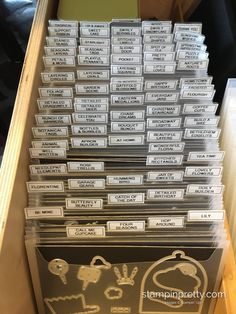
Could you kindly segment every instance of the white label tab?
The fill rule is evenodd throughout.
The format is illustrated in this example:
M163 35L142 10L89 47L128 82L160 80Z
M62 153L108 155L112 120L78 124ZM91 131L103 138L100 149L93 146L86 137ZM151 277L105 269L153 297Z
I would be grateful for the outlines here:
M53 37L49 36L51 37L46 37L46 40L47 46L52 47L77 47L77 42L76 38L58 37Z
M170 61L174 61L175 57L175 52L145 52L144 55L144 61L147 62L155 62Z
M44 47L46 56L75 56L76 54L76 49L73 47L64 47L60 46L62 47Z
M72 135L93 135L91 134L99 135L103 135L107 134L107 126L105 125L84 125L79 124L79 125L71 125Z
M71 97L69 98L73 97L73 89L70 87L41 87L37 90L39 90L39 93L40 97Z
M148 118L147 121L147 128L150 129L154 129L171 128L180 128L182 120L182 118L158 118L152 119Z
M157 217L154 217L148 218L148 228L157 229L162 229L183 228L184 226L184 217L176 216L172 217L166 216L161 216Z
M108 114L106 113L74 113L72 114L73 122L76 123L107 123L108 121Z
M132 82L125 81L123 82L117 82L111 83L110 88L111 92L142 92L143 90L143 83L141 82Z
M61 20L49 20L49 26L63 27L74 28L72 27L78 28L78 21Z
M43 59L45 67L55 67L53 66L60 67L75 67L75 57L73 56L46 56L48 57L43 57Z
M177 88L178 80L147 80L145 81L145 85L144 87L145 91L150 91L167 90L175 90Z
M186 167L185 172L185 177L217 177L221 176L223 167Z
M190 42L186 42L180 41L176 43L176 51L181 50L192 50L201 51L205 52L207 48L207 46L201 43Z
M221 195L223 191L224 187L223 185L211 185L203 184L201 185L191 184L187 186L186 194L204 195Z
M150 200L168 200L166 201L172 200L182 200L184 197L184 189L149 189L151 190L147 190L147 199Z
M163 182L176 181L183 181L183 177L184 173L183 171L157 171L153 172L148 172L147 175L147 181Z
M69 149L68 142L68 140L44 140L40 141L32 141L32 147L35 148L62 148Z
M177 141L181 141L183 132L181 131L148 131L147 134L147 141L150 142L160 142Z
M143 47L144 52L173 52L175 49L175 45L173 44L144 44L144 49Z
M180 94L180 99L195 99L212 100L214 96L215 92L215 90L211 91L197 91L194 89L190 89L192 90L182 90Z
M35 118L37 125L43 125L47 124L56 125L70 125L71 123L71 117L70 115L66 115L52 114L51 115L47 114L37 114L36 113Z
M165 62L161 62L159 63L153 63L155 64L149 63L145 63L144 66L144 74L175 74L176 62L171 62L163 63Z
M68 127L32 127L32 130L34 138L57 137L68 137Z
M108 221L107 224L107 231L110 232L144 232L145 230L145 221Z
M65 83L63 82L69 83L67 82L71 83L75 82L75 77L74 72L43 72L42 74L41 72L42 82L45 83Z
M133 111L111 111L110 113L112 122L113 121L121 121L119 120L126 121L131 121L136 120L134 121L144 120L145 116L145 111L143 110L135 110Z
M85 38L81 37L80 40L80 45L85 46L106 46L110 47L110 39L104 38Z
M135 95L136 94L128 95L113 95L112 93L111 98L111 105L142 105L144 102L144 95L139 95L141 94Z
M112 37L112 44L115 45L141 45L142 42L141 37L129 36L122 37L114 36L116 37Z
M76 84L75 86L76 94L88 94L92 95L103 94L108 94L109 92L109 85L107 84L101 84L97 85L93 84Z
M179 105L173 104L175 105L161 105L147 106L147 116L169 116L178 115L180 114L181 106Z
M141 27L118 27L112 26L111 30L112 32L112 36L141 36Z
M143 24L143 34L153 34L157 33L158 34L167 34L171 33L172 25L160 25L162 24L156 25L151 25Z
M78 27L65 27L49 26L48 29L49 36L73 37L78 37Z
M35 219L52 218L59 218L64 216L63 207L37 207L33 208L25 208L25 217L27 220L30 219Z
M110 137L109 135L109 145L112 146L126 146L133 145L143 145L144 143L144 135L122 135L116 136L111 135Z
M58 158L66 158L66 149L64 148L41 148L43 149L37 148L29 148L30 156L32 158L41 158L45 159Z
M217 110L218 104L216 103L207 103L205 104L184 104L183 110L183 114L215 114L216 110Z
M107 55L78 55L78 63L79 65L102 66L109 66L109 56Z
M146 165L149 166L153 165L158 166L162 166L171 165L173 166L178 165L182 165L183 155L148 155L146 161Z
M192 59L206 60L208 58L209 54L205 52L196 50L178 50L176 56L176 60L194 60Z
M66 209L103 209L103 199L87 198L67 198L65 199L66 205Z
M105 189L105 180L103 179L97 179L85 178L83 179L68 179L68 187L70 190L77 189L89 190L92 189Z
M89 28L109 28L110 26L110 22L98 22L96 21L92 22L88 21L90 22L86 21L80 21L80 27Z
M73 107L72 103L72 99L68 98L49 98L47 99L39 99L37 100L38 104L38 107L40 111L49 110L65 110L72 109Z
M99 172L104 171L104 162L67 162L68 170L68 172Z
M145 198L145 194L143 193L121 193L117 194L108 194L108 204L113 204L118 205L123 204L127 205L128 204L132 205L133 204L144 204Z
M187 70L191 71L198 70L207 70L209 61L208 59L206 60L179 60L177 64L177 70Z
M221 129L216 129L212 128L214 129L186 129L184 134L184 138L187 139L197 138L198 139L218 139L220 134Z
M88 137L82 137L78 138L71 138L71 144L73 148L90 148L94 149L105 148L107 147L107 138L97 137L98 138L92 137L94 138Z
M174 37L174 41L192 42L199 43L203 43L205 39L205 36L202 35L197 33L192 32L176 32Z
M205 116L207 117L186 117L184 121L184 127L189 127L194 126L198 127L205 126L217 126L219 121L219 117L213 116L214 117L209 117Z
M44 193L51 192L64 192L64 183L60 181L29 181L31 182L27 182L27 189L28 193L35 193L46 192Z
M78 227L72 226L74 227L68 226L66 227L67 237L70 238L102 238L106 236L105 231L105 227L93 226L82 227Z
M202 151L204 152L189 152L188 159L188 161L223 161L225 153L221 151L213 152L206 152Z
M102 37L109 38L110 34L110 29L109 27L105 28L101 27L80 27L80 36L83 37Z
M109 47L97 46L79 46L79 54L82 55L107 55L111 52L110 51Z
M115 176L107 176L107 185L139 185L143 184L143 175L119 175Z
M111 57L111 63L114 64L129 64L127 65L134 64L141 64L142 62L142 54L138 55L122 55L118 54L116 55L112 54Z
M173 102L177 102L177 101L179 97L179 92L158 92L150 93L152 92L147 92L145 98L145 102L167 102L169 103Z
M88 97L80 97L78 98L74 98L74 105L75 111L82 112L90 111L93 112L101 111L106 112L108 111L109 99L108 97L92 97L94 98Z
M78 80L109 80L110 77L109 70L92 70L86 69L88 70L77 70L77 74Z
M180 87L184 86L185 85L210 85L212 81L213 77L211 76L205 76L207 77L190 78L180 78Z
M223 210L206 210L198 211L192 210L188 212L188 216L187 219L189 222L207 221L205 222L212 221L224 221L225 211Z
M142 66L140 65L111 65L111 75L114 75L119 76L117 75L126 76L141 76L142 74Z
M125 133L130 132L138 133L141 132L145 132L145 122L111 122L111 132Z
M30 171L31 175L54 175L63 174L67 174L67 168L66 164L40 164L38 165L30 165Z
M149 146L149 152L167 153L170 153L183 152L185 145L185 143L183 142L180 142L176 143L150 143Z
M144 34L143 39L143 43L146 44L159 44L168 43L172 43L173 39L173 35L171 34Z
M176 32L190 32L197 33L201 34L202 30L202 24L200 23L175 23L173 32L175 33Z
M141 54L142 52L142 45L112 45L112 53L115 54Z

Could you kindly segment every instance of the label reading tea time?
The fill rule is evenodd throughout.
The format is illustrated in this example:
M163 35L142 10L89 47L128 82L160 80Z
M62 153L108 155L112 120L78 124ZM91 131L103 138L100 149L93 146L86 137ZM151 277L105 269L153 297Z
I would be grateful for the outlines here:
M183 132L181 131L148 131L147 136L147 141L150 142L160 142L177 141L181 141L182 136Z
M218 104L216 103L211 103L207 104L207 103L205 104L184 104L183 110L183 114L215 114L216 110L217 110Z
M35 219L52 218L59 218L64 216L63 207L37 207L35 208L25 208L25 215L26 219Z
M68 172L97 172L104 171L104 162L68 162L67 164L68 168Z
M73 122L76 123L107 123L108 121L108 114L106 113L74 113L72 114Z
M29 193L48 192L64 192L64 183L60 181L29 181L31 182L27 182L27 190Z
M175 115L179 115L180 114L181 106L179 105L155 105L153 106L147 106L147 116L167 116L171 115L171 116Z
M159 63L153 63L155 64L149 63L145 63L144 66L144 74L175 74L176 62L171 62L163 63L165 62L161 62Z
M172 165L172 166L177 165L182 165L183 155L148 155L146 161L146 165L149 166L153 165L157 166L161 166Z
M74 227L68 226L66 227L67 237L70 238L102 238L106 236L105 229L105 227L95 226L81 227L77 226L79 227L72 226Z
M166 216L163 216L159 217L154 217L148 218L148 228L156 229L179 228L183 228L184 226L184 217L176 216L172 217Z
M31 175L54 175L63 174L67 174L67 168L66 164L40 164L38 165L30 165L30 171Z
M66 209L103 209L103 199L87 198L67 198L65 199L66 203Z
M40 110L63 110L72 109L73 107L71 98L50 98L46 99L37 99L39 111Z
M153 172L148 172L147 177L147 181L163 182L176 181L183 181L183 177L184 173L183 171L157 171Z
M143 110L136 110L132 111L111 111L110 113L112 122L113 121L118 121L122 120L123 121L144 120L145 115L145 111Z
M151 190L147 190L147 199L150 200L168 200L166 201L173 200L182 200L184 197L184 189L149 189Z
M218 139L220 134L221 129L216 129L212 128L214 129L186 129L184 134L184 138L187 139L197 138L198 139Z
M43 59L45 67L50 67L54 66L59 67L75 67L75 57L73 56L45 56L47 57L43 57Z
M182 120L182 118L158 118L152 119L148 118L147 121L147 128L149 129L174 128L180 128Z
M222 167L186 167L185 172L185 177L219 177L222 173Z
M107 185L139 185L143 184L143 175L119 175L115 176L107 176Z
M53 137L68 137L69 132L68 131L68 127L32 127L32 131L34 138L38 138Z
M105 189L105 180L103 179L94 179L87 178L83 179L68 179L68 188L71 189Z
M69 149L68 142L68 140L43 140L39 141L32 141L32 147L35 148L62 148Z
M145 230L145 221L108 221L107 224L107 231L110 232L144 232Z
M103 137L85 137L81 137L79 138L71 138L71 144L73 148L89 148L93 149L106 148L107 146L107 138Z
M49 36L51 37L46 37L46 42L48 47L77 47L77 42L76 38L57 37L53 37Z
M223 191L224 186L222 185L211 185L203 184L201 185L191 184L187 186L186 194L207 195L221 195Z
M150 143L149 146L149 152L167 153L174 153L183 152L185 145L185 143L183 142L180 142L176 143Z
M116 136L111 135L110 137L109 135L109 145L112 146L116 146L123 145L121 146L136 145L143 145L144 143L144 135L122 135Z
M69 98L73 97L73 89L70 87L41 87L37 90L39 90L39 93L40 97L71 97Z
M144 87L145 91L149 91L164 90L175 90L177 88L178 80L147 80L145 81L145 85Z
M66 149L64 148L29 148L29 150L31 158L47 158L45 159L52 158L66 158Z
M158 92L150 93L152 92L147 92L145 97L145 101L148 102L177 102L177 101L179 97L179 92Z
M188 159L188 161L223 161L224 157L224 152L220 151L216 151L218 152L189 152Z
M141 94L135 95L136 94L128 95L117 95L112 94L111 97L111 105L121 105L119 104L126 105L142 105L144 102L144 95L139 95Z
M105 125L84 125L79 124L79 125L71 125L72 135L93 135L91 134L99 135L103 135L107 134L107 126Z
M76 84L75 86L76 94L89 94L93 95L102 94L108 94L109 92L109 85L107 84L101 84L97 85L93 84Z
M140 132L144 132L145 130L145 122L111 122L111 132L117 132L121 133L125 132L135 132L133 133Z
M145 194L143 193L121 193L117 194L108 194L108 204L113 204L118 205L123 204L127 205L128 203L129 205L136 204L144 204L145 198Z
M109 70L91 70L88 69L84 70L77 70L77 74L78 80L109 80L110 77Z

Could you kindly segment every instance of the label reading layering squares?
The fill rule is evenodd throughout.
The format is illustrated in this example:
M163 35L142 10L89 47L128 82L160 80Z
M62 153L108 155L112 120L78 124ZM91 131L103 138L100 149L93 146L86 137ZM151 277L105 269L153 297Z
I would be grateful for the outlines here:
M184 134L184 138L187 139L217 139L219 138L220 132L222 130L215 128L211 128L213 129L186 129Z
M143 51L146 52L173 52L175 49L175 45L173 44L144 44L144 46Z
M177 88L178 80L146 80L145 83L144 90L147 91L165 90L175 90Z
M177 64L177 70L187 70L191 71L196 70L207 70L209 61L208 59L206 60L179 60Z
M183 114L215 114L216 110L217 110L218 104L216 103L207 103L205 104L184 104L183 110Z
M147 190L147 199L150 200L168 200L166 201L173 200L182 200L184 197L184 189L149 189L151 190Z
M125 205L130 204L128 205L137 204L144 204L145 200L145 194L143 193L121 193L117 194L108 194L108 204L112 204L116 205L125 204Z
M213 152L206 152L202 151L204 152L189 152L188 159L188 161L223 161L225 153L221 151Z
M73 89L70 87L41 87L37 90L39 90L39 93L40 97L71 97L69 98L73 97Z
M189 127L194 126L198 127L205 126L217 126L219 121L220 117L212 116L214 117L200 117L196 116L198 117L185 117L184 123L184 127Z
M64 183L60 181L29 181L31 182L27 182L27 189L28 193L32 193L45 192L45 193L50 192L55 192L53 193L60 192L64 192Z
M29 148L30 156L32 158L41 158L45 159L52 158L66 158L66 149L64 148L41 148L43 149L37 148Z
M143 39L143 43L146 44L161 44L172 43L173 39L173 35L171 34L144 34Z
M107 133L107 126L105 125L84 125L79 124L79 125L71 125L72 135L94 135L106 135Z
M42 74L41 72L42 82L45 83L65 83L74 83L75 81L75 77L74 72L43 72Z
M172 128L180 128L182 120L182 118L158 118L152 119L148 118L147 121L147 128L150 129L155 129Z
M135 95L136 94L128 95L120 95L112 94L111 97L111 105L142 105L144 102L144 95L139 95L141 94Z
M77 42L76 38L57 37L53 37L49 36L51 37L46 37L46 42L48 47L77 47Z
M111 75L131 76L138 76L142 75L142 66L140 65L111 65Z
M49 137L47 138L54 137L68 137L68 127L32 127L32 131L34 138L42 138Z
M73 56L46 56L48 57L43 57L43 59L45 67L55 67L53 66L60 67L75 67L75 57Z
M68 226L66 227L67 237L70 238L102 238L106 236L105 229L105 227L96 226L80 227L73 226L73 227Z
M109 27L105 28L101 27L97 28L99 27L80 27L80 36L83 37L100 37L109 38L110 34L110 29Z
M49 36L69 37L78 37L78 27L63 27L49 26L48 29Z
M111 111L110 113L112 122L113 121L131 121L136 120L134 121L144 120L145 115L145 111L143 110L136 110L132 111Z
M68 170L68 172L99 172L104 171L104 162L67 162Z
M111 132L125 133L130 132L136 133L139 132L144 132L145 130L145 122L111 122Z
M36 113L35 118L37 125L43 125L47 124L56 125L70 125L71 123L71 117L70 115L56 114L37 114Z
M187 220L192 222L193 221L224 221L225 211L223 210L204 210L200 211L194 210L192 210L188 212L188 215Z
M49 110L65 110L72 109L73 107L71 98L49 98L47 99L39 99L37 100L38 104L38 107L40 111Z
M109 145L112 146L120 146L139 145L143 145L144 143L144 135L118 135L120 136L115 135L111 135L110 137L109 135Z
M81 36L80 41L80 45L83 46L106 46L110 47L110 39L104 38L82 38Z
M26 219L35 219L52 218L59 218L64 216L63 207L36 207L34 208L25 208L25 215Z
M179 105L175 105L175 104L173 105L161 105L147 106L147 116L167 116L171 115L171 116L175 115L179 115L180 114L181 106Z
M223 167L186 167L185 172L185 177L217 177L221 176Z
M76 54L76 48L74 47L64 47L60 46L62 47L46 47L44 48L46 56L75 56Z
M178 181L183 181L183 177L184 173L183 171L157 171L153 172L148 172L147 175L147 181L163 182Z
M87 190L94 189L105 189L105 180L103 179L97 179L86 178L82 179L68 179L68 186L69 190L78 189L89 189Z
M184 217L177 216L177 217L162 216L160 217L154 217L148 218L148 228L157 229L164 229L171 228L169 229L176 228L183 228L184 226Z
M107 231L110 232L144 232L145 230L145 221L108 221L107 224Z
M87 198L67 198L65 199L66 205L66 209L103 209L103 199Z
M54 175L63 174L67 174L67 168L66 164L40 164L38 165L31 165L29 166L31 175Z
M145 102L169 102L167 103L173 102L177 102L177 101L179 97L179 92L156 92L150 93L152 92L147 92L145 98Z
M107 123L108 121L108 114L106 113L74 113L72 114L73 122L76 123Z
M203 184L201 185L191 184L187 186L186 194L193 195L221 195L223 191L224 187L223 185L211 185Z
M155 165L156 166L167 166L171 165L173 166L178 165L182 165L183 155L148 155L146 161L146 165L149 166Z
M107 84L96 84L98 85L92 84L76 84L75 86L76 94L85 94L95 95L99 94L103 95L104 94L108 94L109 92L109 85Z
M107 185L142 185L143 183L143 175L119 175L115 176L107 176Z
M87 69L85 70L77 70L77 74L78 80L109 80L110 76L109 70L96 70L92 69L92 70Z
M144 66L144 74L175 74L176 62L169 62L163 63L165 62L161 62L159 63L145 63Z
M174 61L175 57L175 52L144 52L144 62L159 62L166 61L166 62L170 61Z
M147 141L150 142L160 142L177 141L181 141L183 132L181 131L148 131L147 136Z
M168 153L174 153L183 152L185 145L185 143L183 142L180 142L176 143L150 143L149 146L149 152Z
M78 55L78 64L80 65L97 66L109 66L109 55Z
M71 142L72 148L88 148L95 149L106 148L107 146L107 138L105 137L92 137L94 138L88 137L81 137L79 138L71 138Z
M42 140L40 141L32 141L32 147L35 148L64 148L68 150L69 148L68 144L68 140Z

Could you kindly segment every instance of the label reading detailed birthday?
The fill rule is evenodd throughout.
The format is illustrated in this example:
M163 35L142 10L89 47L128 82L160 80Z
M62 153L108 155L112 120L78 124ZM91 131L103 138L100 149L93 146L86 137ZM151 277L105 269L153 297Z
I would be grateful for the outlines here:
M183 181L183 177L184 173L183 171L157 171L153 172L148 172L147 177L147 181L162 182L179 181Z
M145 194L143 193L121 193L117 194L108 194L108 204L120 205L121 204L131 204L129 205L136 204L144 204L145 198Z
M143 175L119 175L115 176L107 176L107 185L139 185L143 184Z
M103 199L89 198L67 198L65 199L66 203L66 209L103 209Z
M107 138L100 137L94 138L96 137L91 138L91 137L82 137L78 138L71 138L71 144L73 148L89 148L93 149L106 148L107 146Z
M103 179L93 179L87 178L89 179L68 179L68 187L70 190L77 189L98 189L105 189L105 180Z
M68 172L99 172L104 171L104 162L68 162L67 164L68 168Z
M67 168L66 164L40 164L38 165L30 165L30 171L31 175L54 175L63 174L67 174Z
M105 229L105 227L96 226L84 227L77 227L73 226L73 227L68 226L66 227L67 237L70 238L102 238L106 236Z
M144 232L145 230L145 221L108 221L107 224L107 231L110 232Z
M147 116L169 116L178 115L180 114L181 106L179 105L156 105L152 106L147 106Z
M177 165L182 165L183 155L149 155L147 156L146 165L149 166L153 165L157 166L161 166L172 165L172 166Z
M166 201L173 200L182 200L184 197L184 189L149 189L151 190L147 190L147 199L150 200L168 200Z
M177 141L181 141L182 136L183 132L181 131L148 131L147 134L147 141L150 142L160 142Z
M149 146L149 152L167 153L174 153L183 152L185 145L185 143L183 142L180 142L176 143L150 143Z

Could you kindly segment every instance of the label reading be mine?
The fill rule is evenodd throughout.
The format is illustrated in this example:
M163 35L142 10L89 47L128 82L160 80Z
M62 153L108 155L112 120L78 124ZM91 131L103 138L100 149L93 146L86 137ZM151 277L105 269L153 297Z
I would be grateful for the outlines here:
M96 226L92 227L93 226L85 227L77 227L73 226L73 227L68 226L66 227L67 237L70 238L102 238L106 236L105 229L105 227Z
M75 56L76 54L76 49L73 47L44 47L46 56Z
M30 165L30 171L31 175L54 175L63 174L67 174L67 168L66 164L40 164L38 165Z
M65 99L59 98L50 98L46 99L37 99L39 111L40 110L46 110L50 109L54 110L63 110L72 109L73 107L72 103L72 99L68 98L63 98Z
M107 224L107 231L110 232L144 232L145 230L145 221L108 221Z
M84 125L79 124L79 125L71 125L72 135L93 135L91 134L99 135L103 135L107 134L107 126L105 125Z
M117 176L107 176L107 185L139 185L143 184L143 175L121 175Z
M48 192L64 192L64 183L60 181L29 181L31 182L27 182L27 191L30 193L34 193L43 192L47 193Z
M73 89L69 87L41 87L37 90L39 90L39 93L40 97L71 97L69 98L73 97Z
M169 229L176 228L183 228L184 226L184 217L174 217L162 216L160 217L154 217L148 218L148 228L157 229L164 229L171 228Z
M180 141L182 137L183 132L181 131L148 131L147 136L147 141L150 142L161 142L176 141Z
M157 92L153 93L147 92L145 97L145 101L148 102L177 102L177 101L179 97L179 93L177 92Z
M147 181L163 182L174 181L183 181L183 177L184 173L183 171L158 171L154 172L148 172L147 177Z
M96 189L105 189L105 180L103 179L95 179L86 178L82 179L68 179L68 187L70 190L77 189Z
M68 127L32 127L32 131L34 138L55 137L68 137Z
M62 217L64 216L63 207L38 207L34 208L25 208L25 215L26 219L35 219L52 218L57 218Z
M215 114L216 110L217 110L218 104L216 103L210 103L208 104L184 104L183 110L183 114Z
M109 135L109 145L112 146L120 146L139 145L143 145L144 143L144 135L127 135L123 136L123 135L116 136L111 135L110 137Z
M119 104L126 105L142 105L144 102L144 95L134 95L136 94L130 95L116 95L112 94L111 97L111 105L121 105Z
M109 85L107 84L101 84L97 85L93 84L76 84L75 86L76 94L89 94L93 95L102 94L108 94L109 92Z
M222 173L222 167L186 167L185 172L185 177L219 177Z
M73 122L76 123L107 123L108 121L108 114L106 113L74 113L72 114Z
M68 162L67 164L68 168L68 172L97 172L104 171L104 162Z
M125 132L135 132L133 133L140 132L144 132L145 130L145 122L111 122L111 132L117 132L121 133Z
M93 149L106 148L107 146L107 138L100 137L94 138L96 137L82 137L78 138L71 138L71 144L73 148L89 148Z
M120 205L121 204L130 204L128 205L137 204L144 204L145 198L145 194L143 193L122 193L118 194L108 194L108 204Z
M180 128L181 124L182 118L161 118L149 119L148 117L147 122L147 128L149 129L174 128Z
M184 197L184 189L149 189L151 190L147 190L147 199L150 200L168 200L166 201L173 200L182 200Z
M43 57L43 59L45 67L50 67L54 66L61 67L74 67L76 65L75 62L75 57L73 56L46 56L48 57Z
M37 148L29 148L29 150L31 158L41 158L45 159L58 158L66 158L66 149L64 148L41 148L43 149Z
M109 75L109 70L78 70L77 73L78 80L109 80L110 74Z
M161 166L172 165L172 166L177 165L182 165L183 155L150 155L152 156L147 156L146 165L149 166L153 165L157 166Z
M181 142L177 143L150 143L149 146L149 152L167 153L170 153L183 152L185 145L185 143L184 142Z
M188 211L188 215L187 220L192 222L193 221L223 221L225 212L224 210L206 210L198 211L194 210L192 211Z
M66 209L102 209L103 207L103 199L87 198L67 198L65 199L66 203Z
M224 157L224 152L218 151L216 152L189 152L188 159L188 161L223 161Z
M43 72L42 74L41 72L42 82L44 83L48 83L55 82L59 83L68 82L75 82L75 77L74 72Z
M184 138L187 139L197 138L198 139L218 139L220 134L220 129L186 129L184 134Z
M147 106L147 116L161 116L178 115L180 114L181 106L179 105L157 105L152 106Z
M77 47L77 42L76 38L57 37L53 37L49 36L51 37L46 37L46 42L48 47Z
M209 185L205 184L201 185L191 184L187 186L186 194L207 195L221 195L223 191L223 185Z
M175 90L177 88L178 80L147 80L145 81L145 85L144 87L145 91L149 91L164 90Z
M145 63L144 66L144 74L175 74L176 62L167 62L169 63L160 62L159 64L157 63L153 64Z

